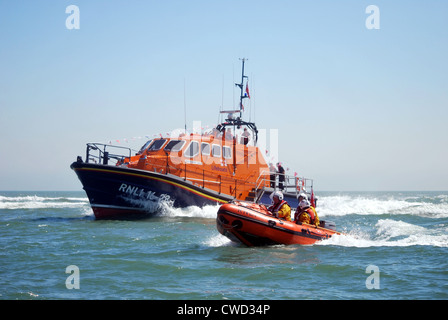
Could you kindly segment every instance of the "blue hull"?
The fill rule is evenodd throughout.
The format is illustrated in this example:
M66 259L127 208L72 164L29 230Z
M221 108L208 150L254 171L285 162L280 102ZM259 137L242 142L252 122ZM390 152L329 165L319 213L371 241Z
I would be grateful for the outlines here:
M74 162L70 166L76 173L88 197L93 211L97 219L124 217L140 217L152 215L160 211L164 204L177 208L182 208L190 206L201 206L223 203L233 200L231 196L193 185L191 182L170 174L163 174L130 168L80 162Z

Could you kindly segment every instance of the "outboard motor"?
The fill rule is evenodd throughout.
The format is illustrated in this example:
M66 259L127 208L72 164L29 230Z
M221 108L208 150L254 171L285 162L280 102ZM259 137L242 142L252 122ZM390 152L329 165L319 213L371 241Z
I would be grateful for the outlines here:
M331 221L327 221L321 220L320 223L320 227L333 230L337 231L336 230L336 225L335 223Z

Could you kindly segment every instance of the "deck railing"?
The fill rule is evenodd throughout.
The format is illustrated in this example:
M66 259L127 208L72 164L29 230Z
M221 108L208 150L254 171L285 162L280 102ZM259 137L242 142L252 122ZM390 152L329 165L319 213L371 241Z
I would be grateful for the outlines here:
M177 167L170 165L168 155L165 163L161 163L160 160L147 163L152 169L152 171L162 174L173 174L183 179L203 188L207 188L215 191L219 193L225 193L239 199L241 193L255 188L255 183L248 187L251 183L247 181L250 177L245 180L219 175L216 180L216 175L207 174L206 170L190 169L185 165ZM100 143L87 143L86 154L86 163L93 163L116 166L119 163L126 166L130 163L124 161L130 159L133 153L136 154L137 151L130 148ZM223 190L223 183L227 188L232 187L228 190Z
M87 143L86 154L86 163L92 162L102 164L108 165L111 160L116 162L121 161L128 157L132 157L132 152L137 152L131 148L99 143Z
M240 179L219 175L219 176L207 174L206 170L196 170L187 169L186 165L179 167L175 167L169 164L169 159L168 155L164 164L159 161L155 161L149 164L154 172L162 174L173 174L188 181L204 188L208 188L214 190L219 193L223 192L239 199L242 192L248 192L252 191L254 194L254 202L258 201L266 190L280 190L284 193L288 193L297 195L302 191L309 191L313 186L313 180L302 177L286 175L282 175L278 173L272 173L268 171L262 171L254 183L249 182L250 176L245 179ZM127 165L124 161L127 157L129 160L133 153L136 154L136 150L130 148L100 143L87 143L86 156L86 163L92 162L105 165L116 165L120 163ZM222 190L223 184L230 188L229 190Z
M255 194L255 201L261 198L267 187L274 190L279 190L285 193L295 194L297 196L301 191L308 192L312 189L313 185L313 180L308 178L303 177L280 174L276 172L262 171L256 181Z

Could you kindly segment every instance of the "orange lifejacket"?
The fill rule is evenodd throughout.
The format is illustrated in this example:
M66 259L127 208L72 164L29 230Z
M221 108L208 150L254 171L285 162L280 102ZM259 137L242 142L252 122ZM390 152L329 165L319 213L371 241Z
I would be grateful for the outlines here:
M283 218L287 220L287 221L291 221L291 215L290 217L291 211L291 210L288 204L284 199L275 205L274 203L272 206L270 206L268 210L273 213L274 216L279 218ZM283 211L282 209L285 204L287 208L284 211L284 216L279 216L279 211Z
M304 210L304 211L308 213L310 216L311 224L313 224L315 220L315 215L314 210L310 207Z
M304 213L308 215L310 219L309 224L316 224L316 219L317 215L316 215L314 210L310 207L307 208L300 212L300 210L296 212L295 222L297 223L298 222L301 220L300 218ZM299 212L298 214L296 213Z

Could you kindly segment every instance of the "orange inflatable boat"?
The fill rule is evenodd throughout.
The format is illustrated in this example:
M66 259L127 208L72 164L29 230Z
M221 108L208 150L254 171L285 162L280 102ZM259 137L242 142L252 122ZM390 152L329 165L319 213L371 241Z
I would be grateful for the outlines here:
M275 217L269 212L265 206L254 203L238 201L234 201L220 206L217 215L217 228L219 232L233 241L242 243L248 246L257 246L281 244L287 245L292 244L311 245L318 241L329 238L335 234L341 234L334 230L334 223L322 221L319 227L313 225L303 224L287 221Z

